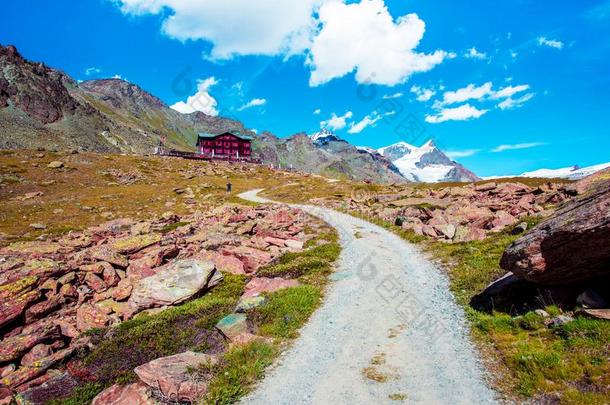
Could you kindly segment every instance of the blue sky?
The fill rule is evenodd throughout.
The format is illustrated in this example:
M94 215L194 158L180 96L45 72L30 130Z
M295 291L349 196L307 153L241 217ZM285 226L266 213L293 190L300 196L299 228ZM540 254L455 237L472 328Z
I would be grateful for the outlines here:
M250 128L286 136L299 132L313 132L326 125L353 144L381 147L401 140L419 145L431 138L443 149L481 176L515 174L543 167L585 166L610 161L610 101L610 0L576 2L541 0L454 1L420 0L287 0L280 2L272 0L134 0L44 1L23 0L4 4L0 43L16 45L25 57L62 69L78 80L117 76L136 83L180 110L198 109L240 119Z

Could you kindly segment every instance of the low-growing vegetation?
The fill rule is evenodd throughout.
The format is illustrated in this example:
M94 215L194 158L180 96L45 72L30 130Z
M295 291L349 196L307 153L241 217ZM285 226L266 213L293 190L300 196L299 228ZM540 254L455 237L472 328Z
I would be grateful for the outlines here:
M495 357L499 360L494 368L497 387L506 395L548 401L557 401L562 404L607 404L610 400L610 362L609 358L610 322L577 316L574 321L550 329L545 322L549 320L535 313L535 308L543 308L552 317L561 314L562 310L542 296L534 297L527 312L517 311L516 307L488 312L476 310L470 306L470 300L488 284L505 273L499 266L500 257L508 245L517 238L510 228L491 236L484 240L452 244L427 241L422 245L432 256L442 261L448 272L451 288L458 302L464 306L472 325L472 332L476 340L482 344L483 353L496 353ZM409 241L418 242L417 238L390 224L380 223L384 227L392 229ZM523 219L531 227L540 221L536 216Z
M202 403L211 404L224 404L233 403L250 391L253 385L263 376L265 368L273 362L280 350L289 340L298 336L298 331L321 303L327 279L340 252L337 233L329 227L317 237L309 241L302 252L285 254L274 263L259 270L258 276L298 278L301 284L295 287L283 289L266 295L266 304L248 312L248 321L258 334L268 339L230 348L214 327L219 320L232 312L244 291L248 278L226 273L222 282L207 294L177 307L169 308L160 313L142 314L113 328L93 330L89 332L95 346L93 350L80 356L79 363L88 379L94 380L76 388L71 396L53 404L63 403L76 405L87 404L103 389L113 384L127 384L138 379L132 369L153 359L191 350L220 356L217 365L202 365L193 373L205 374L206 380L210 380L208 394Z
M610 398L610 321L591 319L576 315L574 321L552 327L548 326L549 320L572 308L559 308L553 300L534 290L526 301L513 302L515 297L510 297L504 302L495 302L492 311L471 306L471 300L489 284L506 273L498 264L505 249L519 236L512 235L512 226L489 236L485 240L459 243L437 242L368 214L344 210L345 212L378 225L397 234L406 240L418 244L434 258L442 262L449 276L451 290L459 303L465 308L475 340L479 345L494 378L496 387L510 400L568 404L609 404ZM352 198L356 200L397 191L391 186L381 186L345 182L327 183L317 179L310 179L308 184L269 190L266 194L271 198L304 202L320 198L330 203ZM501 179L496 182L519 182L534 188L548 183L549 179ZM463 183L450 184L435 184L409 185L415 188L439 189L449 187L463 187ZM541 220L536 217L522 218L530 229ZM549 315L540 316L535 309L542 309ZM567 181L550 180L554 183L562 183Z

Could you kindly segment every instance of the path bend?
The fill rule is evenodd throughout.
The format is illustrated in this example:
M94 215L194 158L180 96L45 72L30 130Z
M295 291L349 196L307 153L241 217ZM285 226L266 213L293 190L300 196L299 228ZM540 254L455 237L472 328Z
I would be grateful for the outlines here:
M494 392L487 385L482 367L470 339L464 312L455 301L449 290L447 277L411 244L379 226L324 207L297 205L303 210L326 221L339 231L342 252L323 304L302 329L299 337L254 391L241 402L245 404L391 404L400 399L407 403L438 404L496 404ZM262 190L251 190L240 195L242 199L263 203L273 202L257 195ZM377 382L364 376L385 380Z

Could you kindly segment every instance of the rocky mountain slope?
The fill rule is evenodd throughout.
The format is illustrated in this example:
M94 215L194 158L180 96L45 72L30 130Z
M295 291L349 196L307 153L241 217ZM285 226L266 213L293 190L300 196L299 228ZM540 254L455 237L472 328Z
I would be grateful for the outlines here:
M241 122L220 117L212 117L200 112L183 114L171 109L163 101L136 85L120 79L102 79L78 83L61 71L27 60L21 56L15 47L0 47L0 149L31 148L40 148L62 150L76 149L106 153L119 152L142 154L150 153L163 137L168 147L181 150L193 150L198 132L218 133L224 131L248 132ZM298 135L283 139L267 133L255 138L253 147L255 156L269 164L332 177L387 183L413 181L467 181L477 179L472 173L449 159L434 146L418 148L410 146L399 155L397 146L382 149L381 153L369 148L358 148L341 139L332 132L323 130L311 137ZM417 159L406 163L408 151ZM398 168L391 160L401 164Z
M372 181L385 183L400 182L406 182L406 180L389 160L378 154L373 154L358 148L341 139L329 131L323 131L310 137L305 134L299 134L286 138L279 138L269 133L264 133L257 138L253 146L255 155L261 158L264 162L276 166L329 176L330 177Z
M452 160L446 155L431 140L419 148L405 142L401 142L385 147L379 149L378 152L390 160L399 170L402 175L409 180L415 182L427 182L431 183L440 182L467 182L480 180L477 176L460 164Z
M64 73L40 63L31 62L22 57L14 46L4 47L0 45L0 148L18 148L77 149L101 152L117 152L150 153L161 137L166 137L168 146L188 150L194 147L197 131L216 132L227 130L245 130L240 122L218 117L211 117L201 113L181 114L171 109L162 101L134 84L118 79L97 80L78 83Z

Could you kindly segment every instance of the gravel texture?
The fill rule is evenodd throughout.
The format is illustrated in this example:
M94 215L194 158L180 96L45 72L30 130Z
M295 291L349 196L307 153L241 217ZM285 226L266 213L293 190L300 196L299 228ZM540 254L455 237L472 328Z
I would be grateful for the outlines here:
M343 250L324 302L302 330L299 337L255 390L241 402L248 404L379 404L396 402L435 404L482 404L495 403L496 394L486 385L484 373L470 340L464 312L456 303L449 290L447 277L412 245L382 228L354 217L321 207L299 206L307 212L324 220L338 230ZM257 189L239 195L245 199L257 202L271 202L257 196Z

